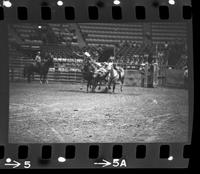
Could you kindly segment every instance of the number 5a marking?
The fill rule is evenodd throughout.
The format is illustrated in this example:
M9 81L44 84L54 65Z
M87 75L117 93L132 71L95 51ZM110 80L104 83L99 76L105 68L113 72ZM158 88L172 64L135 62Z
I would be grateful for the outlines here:
M29 161L25 161L24 164L24 168L30 168L31 166L31 162Z
M120 159L113 159L113 167L126 167L127 166L126 163L125 159L124 159L120 161Z

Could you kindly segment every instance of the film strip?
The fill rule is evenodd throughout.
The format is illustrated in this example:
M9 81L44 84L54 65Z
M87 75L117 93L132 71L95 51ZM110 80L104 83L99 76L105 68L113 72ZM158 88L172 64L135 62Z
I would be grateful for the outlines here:
M11 169L17 169L54 168L58 169L73 168L187 168L191 152L190 142L191 144L193 113L193 60L192 7L190 0L61 0L25 0L0 0L0 55L1 59L0 70L0 92L0 168ZM107 91L94 92L100 85ZM108 73L102 81L98 79L103 72ZM91 81L87 78L88 73L92 72ZM115 92L120 85L122 92ZM32 69L30 67L25 70L26 65L31 65ZM83 85L87 86L87 91L83 89ZM83 80L87 81L88 87ZM86 69L82 69L83 64Z

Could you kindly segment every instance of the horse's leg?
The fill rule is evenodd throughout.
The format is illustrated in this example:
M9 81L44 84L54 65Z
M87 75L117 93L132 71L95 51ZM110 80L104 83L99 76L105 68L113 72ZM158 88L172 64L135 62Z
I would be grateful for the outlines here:
M121 81L120 82L120 90L122 93L122 89L123 85Z
M120 82L121 86L120 84L121 93L123 91L122 87L123 89L124 79L124 75L123 78L122 76L120 80L121 84Z
M113 86L113 94L115 91L115 87L116 83L114 81Z
M46 75L44 73L43 78L43 82L45 85L46 81Z
M34 73L32 73L32 80L34 80Z
M33 73L31 73L30 76L30 81L33 80Z
M87 92L88 94L88 90L90 82L88 80L87 85Z
M42 78L42 83L45 84L45 75L43 73Z
M40 73L40 84L42 84L42 75Z
M100 81L99 84L99 86L98 90L102 89L101 88L101 85L102 81Z
M107 87L108 85L108 89L111 89L111 86L112 80L109 80L108 83Z
M120 81L120 90L122 93L123 82L121 78Z
M108 86L110 85L108 81L106 84L106 86L104 92L108 93L106 92L108 92L110 87Z
M47 74L45 74L44 77L46 84L48 84Z
M45 78L43 73L41 76L42 85L43 84L45 84Z
M98 82L97 83L94 79L91 81L92 87L92 92L95 92L96 87Z
M93 90L95 93L95 90L98 85L98 83L95 83L93 86Z
M28 83L31 83L32 72L29 72L27 78L28 76Z
M109 81L105 84L105 88L104 92L108 92L109 86Z
M94 83L90 86L92 86L91 92L94 92L95 90L95 84Z

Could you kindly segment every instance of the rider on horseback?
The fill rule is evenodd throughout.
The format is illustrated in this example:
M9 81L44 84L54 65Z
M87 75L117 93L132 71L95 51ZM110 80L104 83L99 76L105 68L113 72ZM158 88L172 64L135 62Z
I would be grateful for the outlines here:
M120 79L121 77L121 71L120 67L118 67L116 63L114 61L115 57L113 56L111 56L109 60L112 64L113 68L118 72Z
M35 65L40 68L41 62L41 55L40 51L38 51L36 56L34 60L35 61Z
M96 60L93 60L89 52L85 51L87 52L84 52L84 54L86 58L93 66L95 70L95 71L101 67L101 64L100 63L95 61Z

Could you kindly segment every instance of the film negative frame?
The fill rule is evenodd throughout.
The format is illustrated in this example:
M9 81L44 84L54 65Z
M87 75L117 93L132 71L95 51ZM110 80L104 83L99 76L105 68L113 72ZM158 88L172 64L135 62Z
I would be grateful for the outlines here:
M60 169L69 168L102 168L102 165L94 165L94 163L100 163L105 160L103 165L108 164L105 168L188 168L189 159L184 157L184 149L187 149L191 142L193 119L193 97L194 99L193 88L193 39L191 8L191 0L176 0L176 5L170 6L167 0L121 0L121 6L113 6L113 0L102 0L98 1L92 0L63 0L64 8L56 5L57 0L33 0L25 0L12 1L12 8L0 7L1 14L0 21L0 54L2 63L0 65L0 116L0 168L10 168L4 165L6 159L10 158L17 161L21 165L16 168L41 168L45 169L52 168ZM47 23L100 22L116 23L149 22L167 22L187 22L188 30L188 53L191 58L189 61L189 89L189 133L188 142L182 143L116 143L86 143L42 144L8 144L8 138L9 92L9 86L8 67L9 63L8 46L8 24L17 23ZM169 15L159 13L161 5L168 9ZM27 17L22 15L18 7L27 7ZM65 7L69 7L73 7L74 14L65 14ZM58 163L58 159L61 155L67 158L65 163ZM140 11L138 17L136 7L144 7L145 15ZM96 12L87 10L90 7L94 7L98 12L98 17L93 17ZM51 16L49 12L49 6L51 9ZM172 156L172 160L168 159ZM29 167L29 162L32 165ZM164 17L161 18L159 14Z

